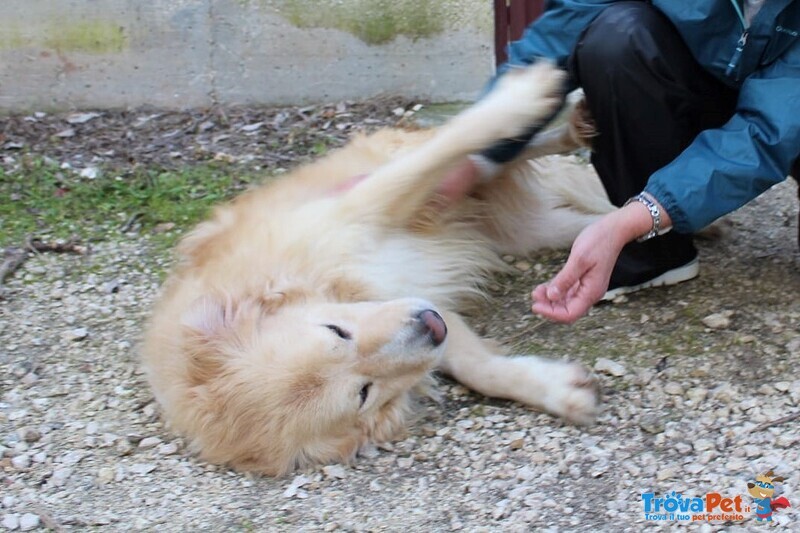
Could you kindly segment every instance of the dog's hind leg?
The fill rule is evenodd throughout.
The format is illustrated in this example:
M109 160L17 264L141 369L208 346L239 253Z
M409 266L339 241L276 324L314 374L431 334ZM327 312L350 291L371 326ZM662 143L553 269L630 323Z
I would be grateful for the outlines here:
M578 364L557 360L551 360L535 356L504 356L500 347L491 342L480 338L469 328L460 316L454 313L443 313L449 331L446 349L441 369L467 387L490 397L514 400L535 408L564 418L572 422L585 424L593 421L599 409L599 396L596 383L591 374Z
M580 148L591 148L591 140L597 133L585 100L581 99L570 108L567 122L557 127L542 132L534 137L517 160L528 160L551 155L568 154Z
M545 248L567 248L584 228L615 208L611 205L597 176L591 168L573 158L559 158L546 158L537 162L521 162L494 181L479 188L476 195L484 204L485 215L480 221L481 229L488 237L494 250L501 254L523 255Z
M349 216L375 223L396 226L406 224L431 197L446 170L453 164L466 155L480 150L503 138L512 138L547 118L559 104L563 81L563 73L545 62L535 66L507 73L490 94L442 127L432 139L417 148L377 169L367 178L345 193L338 203L342 216Z

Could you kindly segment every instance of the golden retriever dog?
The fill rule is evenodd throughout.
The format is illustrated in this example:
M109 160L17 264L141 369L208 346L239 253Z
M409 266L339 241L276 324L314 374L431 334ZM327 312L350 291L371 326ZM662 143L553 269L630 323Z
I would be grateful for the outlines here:
M524 254L536 249L568 246L579 231L609 207L590 172L575 164L544 160L538 172L527 162L514 163L496 179L445 210L436 201L436 187L450 168L465 157L544 120L558 105L563 76L553 66L543 65L508 73L489 95L439 129L413 132L390 129L353 139L346 147L216 209L211 219L200 224L179 244L179 261L165 286L146 333L143 355L147 375L170 428L185 436L204 460L276 476L304 466L351 460L362 446L392 439L402 432L415 397L431 393L435 368L483 395L513 400L580 424L592 421L598 409L597 387L591 375L578 364L528 355L507 356L500 344L478 337L458 314L459 307L480 294L481 284L491 272L505 267L498 254ZM532 147L532 154L574 147L564 131L543 136L545 147ZM370 175L350 188L341 185L361 173Z

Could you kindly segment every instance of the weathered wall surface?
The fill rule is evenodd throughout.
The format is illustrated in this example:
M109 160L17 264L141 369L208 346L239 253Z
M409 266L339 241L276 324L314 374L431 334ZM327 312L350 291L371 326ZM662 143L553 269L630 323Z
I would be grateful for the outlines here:
M151 105L173 109L224 104L273 104L358 98L381 94L394 94L442 101L473 98L492 71L492 3L480 0L141 0L1 0L0 5L0 109L100 108Z

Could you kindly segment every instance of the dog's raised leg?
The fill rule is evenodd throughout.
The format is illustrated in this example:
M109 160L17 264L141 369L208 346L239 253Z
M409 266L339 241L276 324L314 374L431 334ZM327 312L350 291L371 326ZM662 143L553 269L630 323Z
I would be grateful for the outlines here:
M528 160L546 156L570 153L580 148L591 148L591 140L597 133L585 100L581 98L569 108L567 122L558 127L546 130L534 137L517 160Z
M564 361L547 359L535 356L504 356L499 346L476 335L459 315L447 312L443 314L448 327L448 340L441 369L462 384L487 396L513 400L564 418L572 422L585 424L593 421L599 409L599 397L596 383L590 373L578 364Z
M564 74L551 65L541 62L536 66L509 72L500 81L495 89L481 101L457 116L441 128L433 138L416 149L382 166L344 195L338 203L343 216L357 217L361 220L367 219L374 223L396 226L405 224L429 199L447 169L462 157L485 148L500 139L513 137L548 117L559 103Z

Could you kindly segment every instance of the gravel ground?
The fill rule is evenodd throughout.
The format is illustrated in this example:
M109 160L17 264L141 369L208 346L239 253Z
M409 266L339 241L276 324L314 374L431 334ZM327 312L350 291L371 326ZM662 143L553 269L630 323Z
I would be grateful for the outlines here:
M527 352L573 357L596 369L603 388L604 410L595 426L579 429L508 402L488 400L442 378L442 403L426 403L406 439L369 452L352 466L330 466L275 480L243 475L197 461L163 425L139 367L136 345L169 257L135 229L95 244L86 256L44 254L33 256L8 281L0 309L0 480L2 491L1 525L10 530L103 528L109 530L211 531L296 530L482 531L571 530L639 531L648 526L670 531L677 524L645 522L642 493L651 492L660 498L673 490L692 498L715 492L750 503L745 486L757 474L772 468L787 480L777 488L795 507L777 512L776 523L797 530L800 526L800 424L800 402L800 256L797 249L797 190L788 181L725 220L723 235L718 240L700 242L702 277L677 287L654 290L596 308L574 327L544 323L527 312L529 288L555 272L565 254L547 253L528 258L510 258L519 274L499 277L492 285L493 298L470 318L479 329ZM283 110L216 110L212 116L235 116L226 135L239 136L223 149L198 149L202 114L168 115L168 126L148 133L153 139L176 128L170 124L196 124L177 147L112 135L96 150L89 131L84 144L53 141L52 132L70 124L66 116L14 117L5 123L5 164L12 165L16 145L63 162L187 164L195 154L228 153L265 168L292 158L284 152L270 155L241 127L264 122L254 131L272 126ZM384 101L350 117L342 135L365 124L395 123L396 117ZM744 521L684 524L687 529L736 531L763 528L747 513ZM126 132L146 113L103 115L105 131ZM325 108L311 110L313 128L319 128ZM15 128L15 124L52 133L41 137ZM59 138L71 142L79 132Z

